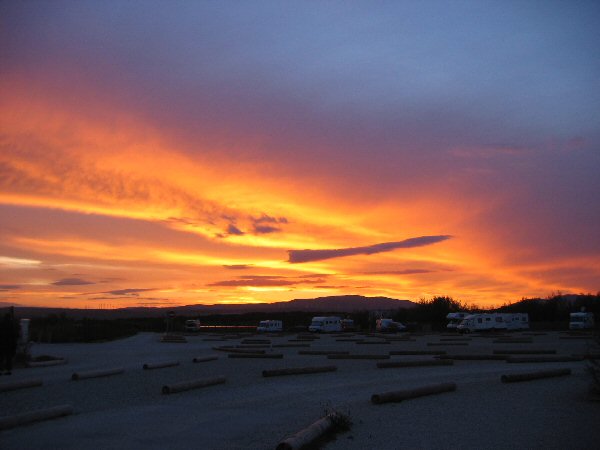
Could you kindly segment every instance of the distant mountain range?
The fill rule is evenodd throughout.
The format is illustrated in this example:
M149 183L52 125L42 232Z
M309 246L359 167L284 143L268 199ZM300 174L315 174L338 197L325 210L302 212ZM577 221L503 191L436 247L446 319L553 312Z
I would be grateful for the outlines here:
M68 317L77 318L84 317L102 319L154 317L163 317L170 311L179 316L194 316L216 314L239 314L255 312L292 312L296 311L322 313L338 313L360 311L395 310L401 308L413 308L416 304L409 300L402 300L385 297L368 297L357 295L319 297L312 299L299 299L283 302L251 304L190 305L184 306L163 308L147 307L133 307L114 309L77 309L61 308L15 307L15 314L19 317L44 317L50 314L64 314Z

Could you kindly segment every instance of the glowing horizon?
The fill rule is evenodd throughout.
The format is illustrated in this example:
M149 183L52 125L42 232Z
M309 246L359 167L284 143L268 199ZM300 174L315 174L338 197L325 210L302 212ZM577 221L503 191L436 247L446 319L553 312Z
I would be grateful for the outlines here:
M441 295L484 306L560 292L586 293L600 290L600 208L598 109L600 94L595 82L600 71L589 42L600 17L596 8L547 7L544 16L530 8L475 1L479 24L465 22L458 8L441 3L390 5L374 11L355 5L340 24L334 4L317 6L319 20L306 8L274 10L273 6L185 5L167 12L159 1L142 11L133 4L122 5L118 22L112 7L84 1L52 9L44 5L6 4L1 7L2 68L0 76L0 305L82 307L276 302L318 296L356 294L414 300ZM522 30L522 41L510 40L510 29ZM419 32L423 27L439 30L427 38ZM436 19L445 9L448 23ZM171 19L154 21L162 12Z

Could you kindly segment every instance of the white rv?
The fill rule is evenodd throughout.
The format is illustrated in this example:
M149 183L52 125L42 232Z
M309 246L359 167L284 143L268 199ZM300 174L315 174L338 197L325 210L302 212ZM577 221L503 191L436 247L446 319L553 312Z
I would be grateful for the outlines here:
M320 317L313 317L312 321L308 329L311 332L335 332L342 331L342 326L340 317L330 316L324 317L318 316Z
M200 331L201 327L201 324L199 320L186 320L185 325L185 331L190 332L195 332Z
M524 330L529 329L529 317L527 313L514 313L510 314L504 314L504 319L506 323L506 330Z
M258 326L257 329L258 332L279 332L283 331L283 324L281 320L263 320L265 321L260 321Z
M516 313L517 314L507 313L484 313L480 314L474 314L466 316L457 327L457 331L465 333L477 331L506 330L520 330L529 328L528 314Z
M406 328L402 323L393 321L392 319L387 318L383 318L376 321L376 331L381 332L389 332L404 331Z
M447 329L451 330L455 330L464 318L470 314L471 313L463 312L453 312L447 314L446 319L448 320Z
M577 312L570 314L570 318L569 329L571 330L575 330L590 329L594 328L594 314L589 312Z

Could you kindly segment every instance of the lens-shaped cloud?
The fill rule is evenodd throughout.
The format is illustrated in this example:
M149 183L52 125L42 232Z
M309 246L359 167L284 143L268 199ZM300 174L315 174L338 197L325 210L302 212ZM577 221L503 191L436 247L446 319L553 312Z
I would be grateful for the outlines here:
M368 255L391 251L396 249L417 247L429 245L443 241L452 238L448 235L440 235L436 236L423 236L414 238L410 238L402 241L382 243L367 246L337 249L326 249L312 250L308 249L302 250L288 250L289 257L288 262L293 263L300 263L323 260L342 257L360 255Z

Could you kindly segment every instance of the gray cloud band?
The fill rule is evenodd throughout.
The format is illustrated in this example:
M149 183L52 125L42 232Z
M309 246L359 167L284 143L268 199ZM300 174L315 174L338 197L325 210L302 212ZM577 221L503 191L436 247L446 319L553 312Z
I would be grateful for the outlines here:
M437 236L424 236L408 239L401 241L376 244L369 246L357 247L338 249L330 249L312 250L308 249L302 250L288 250L289 257L288 262L293 263L301 263L357 255L368 255L390 251L402 248L410 248L424 246L434 244L451 238L451 235L439 235Z

